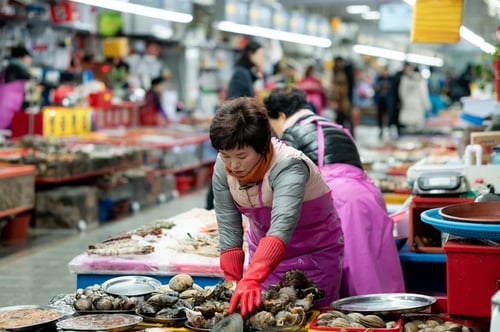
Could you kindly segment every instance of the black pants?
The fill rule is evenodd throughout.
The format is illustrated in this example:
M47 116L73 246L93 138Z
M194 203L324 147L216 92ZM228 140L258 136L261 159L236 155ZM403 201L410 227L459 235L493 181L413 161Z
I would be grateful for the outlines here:
M206 208L207 210L211 210L214 209L214 196L213 192L212 181L209 182L208 190L206 198Z

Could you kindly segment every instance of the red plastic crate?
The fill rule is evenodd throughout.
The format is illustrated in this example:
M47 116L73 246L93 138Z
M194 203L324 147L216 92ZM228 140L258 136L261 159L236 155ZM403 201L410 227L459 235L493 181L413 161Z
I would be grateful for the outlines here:
M454 239L446 242L444 246L447 260L447 282L448 314L452 315L472 317L481 317L486 318L491 316L491 299L495 292L500 289L500 247L497 247Z
M415 252L442 253L444 252L443 247L441 245L441 232L432 226L421 221L421 217L420 216L423 211L434 208L440 208L452 204L473 202L474 198L470 198L447 196L414 196L409 207L409 227L408 242L410 251ZM427 239L430 243L420 243L419 239Z

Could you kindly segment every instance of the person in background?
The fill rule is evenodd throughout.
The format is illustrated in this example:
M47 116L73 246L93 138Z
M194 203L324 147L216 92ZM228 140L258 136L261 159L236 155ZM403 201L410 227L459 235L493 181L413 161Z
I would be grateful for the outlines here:
M389 115L389 124L391 132L391 135L393 138L399 136L401 132L402 125L399 118L400 117L401 103L399 92L399 88L401 80L401 78L405 71L409 70L413 66L409 63L405 61L401 70L396 72L393 77L393 101L392 114Z
M265 57L264 49L260 43L250 40L245 47L237 61L232 75L228 85L225 97L226 100L239 97L255 97L254 81L263 76L263 72ZM214 208L214 197L211 183L210 181L206 199L206 209L210 210Z
M390 75L388 67L384 67L381 73L376 79L374 86L375 92L375 101L377 109L377 115L379 130L379 138L383 138L383 133L386 121L384 121L386 117L388 118L392 114L393 100L393 79Z
M332 107L336 114L335 122L349 129L352 134L354 129L353 125L351 113L354 84L354 79L352 71L352 66L351 68L346 65L346 61L341 57L335 57L334 59L332 93Z
M339 297L343 254L343 237L339 219L330 196L330 190L314 163L301 152L276 139L271 139L271 130L264 105L257 98L242 97L224 102L210 124L209 134L213 146L218 152L212 180L215 199L215 213L219 230L220 264L225 280L238 281L230 303L229 313L234 313L239 303L240 312L244 317L260 305L262 288L281 281L285 272L299 268L326 293L316 304L323 307ZM243 273L244 260L242 214L250 220L247 236L250 259L248 269Z
M264 100L271 127L276 135L285 143L303 152L318 166L323 177L330 186L332 200L340 218L345 242L341 297L380 293L401 292L405 291L403 274L393 234L393 220L389 217L382 194L363 169L358 150L348 130L312 112L307 102L305 94L298 89L289 89L277 88Z
M430 98L428 88L426 81L419 72L412 66L407 66L402 76L399 88L399 98L401 102L401 107L399 117L400 123L405 126L405 131L415 132L416 131L421 131L425 126L426 112L431 110Z
M0 129L9 129L15 112L25 109L30 105L26 96L33 94L34 86L29 84L31 77L29 70L32 60L31 53L23 46L16 46L11 49L10 59L7 66L0 74Z
M297 87L306 93L307 101L313 106L314 110L318 115L322 115L323 108L325 107L327 100L325 90L320 79L315 76L315 70L313 65L311 65L306 68L304 77L298 82Z
M236 63L234 70L227 87L226 95L226 99L229 99L239 97L254 97L255 95L254 83L257 79L262 77L265 58L264 50L261 44L255 41L251 40L246 45Z
M165 83L164 78L161 76L152 80L150 90L146 94L143 105L140 110L139 113L140 124L146 126L153 126L164 125L168 123L168 119L165 111L162 104L162 95L165 88Z

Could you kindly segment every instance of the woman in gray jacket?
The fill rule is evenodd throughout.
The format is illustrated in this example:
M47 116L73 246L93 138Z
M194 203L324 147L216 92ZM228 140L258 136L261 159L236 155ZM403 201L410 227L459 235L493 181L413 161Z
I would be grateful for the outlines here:
M237 285L230 303L230 313L234 312L239 303L241 315L246 316L260 305L262 288L281 281L285 272L299 268L324 291L325 295L317 305L327 305L339 297L343 251L343 237L339 219L332 202L329 189L313 162L301 152L271 137L271 130L263 104L255 98L242 97L225 102L217 112L210 126L210 137L213 146L218 152L213 179L215 210L219 230L220 264L225 280L236 280ZM250 259L249 267L243 276L244 263L242 213L250 220L247 236Z

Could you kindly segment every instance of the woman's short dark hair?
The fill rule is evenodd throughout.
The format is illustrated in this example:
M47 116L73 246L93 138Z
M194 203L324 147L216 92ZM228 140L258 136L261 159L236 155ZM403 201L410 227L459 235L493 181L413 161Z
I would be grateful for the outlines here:
M209 133L212 145L217 150L228 150L250 146L258 153L266 153L270 143L271 135L271 131L265 108L263 104L255 98L251 97L239 97L225 102L217 111L210 125Z
M242 66L249 69L255 66L255 64L251 61L250 56L263 47L262 46L261 44L255 41L252 40L247 43L236 63L236 65Z
M306 94L301 90L297 88L282 87L278 87L273 89L269 95L269 96L264 99L264 103L268 113L269 118L273 119L277 119L279 117L279 113L282 112L288 117L292 115L298 111L302 109L312 109L307 101Z

